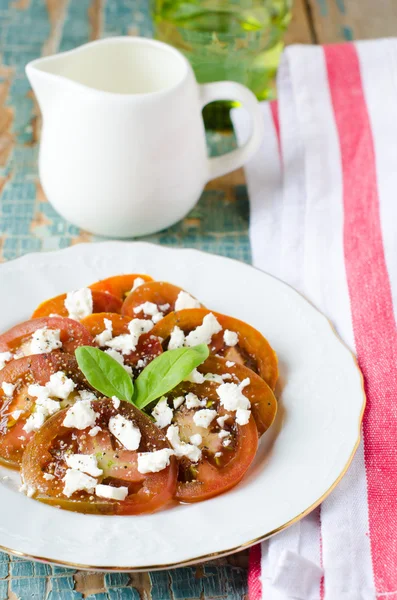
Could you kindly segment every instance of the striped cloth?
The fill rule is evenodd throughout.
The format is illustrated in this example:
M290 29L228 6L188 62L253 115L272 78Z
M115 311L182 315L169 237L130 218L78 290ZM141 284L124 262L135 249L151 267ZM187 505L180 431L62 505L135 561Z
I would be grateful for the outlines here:
M250 600L397 600L397 342L396 319L397 295L397 39L382 40L326 46L292 46L285 52L278 77L279 105L262 105L267 134L259 152L245 168L251 205L250 232L254 264L295 286L332 320L342 338L357 355L364 376L368 403L363 424L363 441L345 478L322 506L296 525L251 550L249 580ZM239 142L243 143L249 132L248 118L242 109L233 115Z

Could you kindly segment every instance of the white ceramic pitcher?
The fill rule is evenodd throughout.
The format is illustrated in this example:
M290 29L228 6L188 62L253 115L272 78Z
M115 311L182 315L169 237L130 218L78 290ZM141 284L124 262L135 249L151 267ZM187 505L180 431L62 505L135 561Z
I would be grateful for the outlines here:
M185 216L198 200L206 182L242 166L256 150L262 139L263 125L258 103L254 95L242 85L232 82L220 82L198 85L190 65L183 55L170 46L153 40L129 37L118 37L92 42L71 51L35 60L26 65L26 73L37 97L43 116L43 125L39 162L40 179L47 198L61 215L78 226L95 234L122 238L144 235L166 228ZM235 100L241 102L251 113L253 125L251 137L245 146L221 157L208 158L201 111L204 105L215 100Z

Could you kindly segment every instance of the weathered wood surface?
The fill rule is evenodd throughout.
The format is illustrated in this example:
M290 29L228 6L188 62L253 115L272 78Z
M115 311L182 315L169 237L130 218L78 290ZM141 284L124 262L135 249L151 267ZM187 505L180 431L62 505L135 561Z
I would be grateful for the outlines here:
M0 0L0 261L14 258L28 252L53 250L83 241L95 241L99 239L79 230L59 217L47 202L38 181L37 170L37 149L40 132L40 115L24 73L24 65L33 58L73 47L101 36L122 35L151 35L151 27L148 11L148 0ZM79 600L85 598L91 600L184 600L241 599L246 596L248 552L242 553L204 565L163 572L135 574L108 574L80 572L18 559L0 552L0 600ZM209 183L199 203L184 221L164 232L146 237L147 241L169 245L194 247L250 262L250 251L248 233L248 205L243 170ZM294 0L294 16L286 39L287 43L325 43L352 39L395 35L397 28L397 4L395 0ZM230 139L215 134L209 141L214 153L219 153L230 147Z

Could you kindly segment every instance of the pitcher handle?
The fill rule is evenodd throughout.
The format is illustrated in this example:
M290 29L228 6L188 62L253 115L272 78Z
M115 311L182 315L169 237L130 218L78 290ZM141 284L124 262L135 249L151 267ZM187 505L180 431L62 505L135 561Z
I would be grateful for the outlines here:
M210 180L230 172L244 165L249 159L258 149L262 141L264 130L264 123L259 104L254 94L246 87L238 83L230 81L223 81L200 85L200 94L203 107L212 101L221 100L232 100L241 102L251 115L252 125L252 132L250 137L244 145L230 152L218 157L209 158L209 173L208 180Z

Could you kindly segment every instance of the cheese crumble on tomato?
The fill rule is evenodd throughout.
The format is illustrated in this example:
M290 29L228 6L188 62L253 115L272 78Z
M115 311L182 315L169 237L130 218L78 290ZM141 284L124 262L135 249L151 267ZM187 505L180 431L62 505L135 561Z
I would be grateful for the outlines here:
M60 339L60 330L47 329L47 327L43 327L38 329L33 333L30 344L30 354L35 354L48 353L58 349L62 347L62 343Z
M69 318L76 320L80 320L92 314L93 312L93 301L91 289L87 288L83 288L68 293L64 302L64 305L68 312Z
M141 433L138 427L131 421L119 414L118 414L109 420L109 430L127 450L137 450L139 447L141 439Z
M200 308L201 306L200 302L193 297L188 293L184 291L180 291L178 295L177 299L175 303L175 311L186 309Z
M202 324L188 334L185 339L185 346L192 347L203 343L207 345L211 343L212 336L218 333L222 330L222 327L217 320L215 316L211 313L210 313L204 317Z

